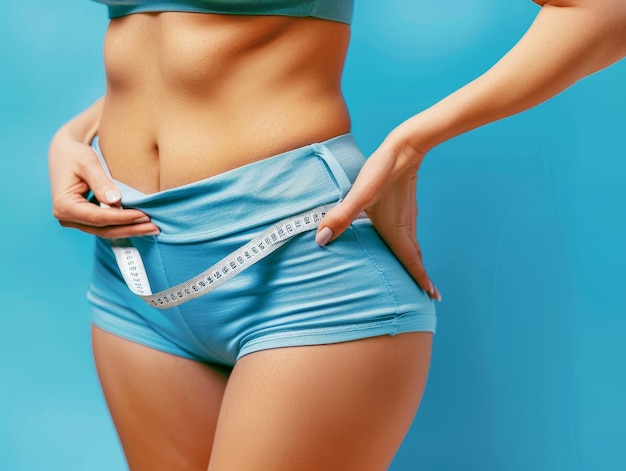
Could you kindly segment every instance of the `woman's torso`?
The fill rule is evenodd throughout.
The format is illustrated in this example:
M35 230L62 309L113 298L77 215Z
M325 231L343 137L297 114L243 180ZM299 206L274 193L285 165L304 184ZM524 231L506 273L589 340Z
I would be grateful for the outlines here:
M107 81L106 99L99 128L100 143L113 177L148 194L198 180L307 144L324 140L349 131L350 120L340 89L341 74L349 39L349 25L335 21L281 16L243 16L196 13L165 12L133 14L112 20L106 35L104 52Z

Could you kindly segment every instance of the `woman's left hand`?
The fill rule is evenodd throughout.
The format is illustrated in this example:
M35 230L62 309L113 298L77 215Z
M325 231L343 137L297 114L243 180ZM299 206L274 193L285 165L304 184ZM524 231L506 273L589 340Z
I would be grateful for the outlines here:
M425 154L406 143L400 143L390 135L368 159L362 168L350 191L342 202L326 214L315 237L318 244L325 245L336 238L346 230L359 213L365 211L379 234L421 288L425 290L431 298L441 300L441 295L432 283L423 265L422 252L416 237L417 215L418 211L416 195L417 183L417 173Z

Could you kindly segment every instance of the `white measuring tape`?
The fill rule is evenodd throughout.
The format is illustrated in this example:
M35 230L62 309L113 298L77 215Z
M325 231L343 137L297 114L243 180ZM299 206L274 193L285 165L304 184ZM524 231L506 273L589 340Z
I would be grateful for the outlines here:
M319 225L326 212L337 204L333 203L315 208L279 221L267 230L209 268L191 279L168 289L156 293L152 293L145 268L138 250L134 247L129 239L117 239L111 240L111 247L115 255L120 270L129 289L149 304L160 309L167 309L211 292L244 270L276 250L298 234L316 229ZM360 213L359 218L367 217L364 213Z

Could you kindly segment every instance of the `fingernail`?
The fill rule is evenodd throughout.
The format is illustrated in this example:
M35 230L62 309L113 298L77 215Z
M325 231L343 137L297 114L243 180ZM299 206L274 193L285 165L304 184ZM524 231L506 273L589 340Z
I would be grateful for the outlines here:
M151 219L147 216L143 216L133 221L135 223L143 223L151 221L149 220Z
M155 230L151 232L144 234L147 236L155 236L160 234L160 230L156 229L158 230Z
M111 189L112 190L108 190L105 194L105 198L106 198L108 202L113 203L118 201L121 199L121 195L119 191Z
M429 280L429 294L434 297L437 301L441 302L442 301L442 297L441 294L438 289L435 288L432 282L432 281Z
M324 246L330 241L333 236L333 232L330 228L326 227L324 227L316 236L315 240L318 245L320 246Z

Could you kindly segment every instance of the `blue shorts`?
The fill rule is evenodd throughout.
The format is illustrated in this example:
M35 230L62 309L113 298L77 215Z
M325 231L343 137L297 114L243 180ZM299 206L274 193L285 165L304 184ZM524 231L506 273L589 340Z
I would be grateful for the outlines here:
M204 362L231 366L244 355L269 348L336 343L381 335L417 331L435 332L436 318L434 301L416 284L378 235L369 219L358 219L330 245L321 248L314 242L315 230L297 235L285 245L212 292L177 306L162 310L151 306L130 291L123 278L108 239L96 238L95 263L88 295L95 325L118 336L172 354ZM323 142L302 147L187 185L151 194L144 194L120 182L116 182L122 194L123 206L144 211L161 230L160 235L131 238L132 243L140 253L153 291L160 291L192 278L260 234L277 221L324 204L336 202L345 196L365 160L349 133ZM105 168L106 164L95 142L94 146Z

